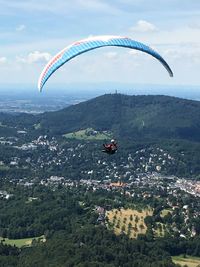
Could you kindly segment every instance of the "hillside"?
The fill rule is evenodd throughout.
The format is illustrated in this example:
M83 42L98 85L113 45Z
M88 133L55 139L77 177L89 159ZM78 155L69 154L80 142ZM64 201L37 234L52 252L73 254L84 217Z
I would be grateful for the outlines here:
M129 96L117 94L108 94L90 100L55 112L44 113L37 116L37 120L40 126L38 129L55 135L59 135L81 130L81 129L92 128L96 130L105 131L105 130L113 132L115 136L128 138L141 139L153 139L162 138L185 139L195 141L200 141L200 102L165 96Z
M196 101L166 96L130 96L118 94L107 94L66 108L58 111L51 112L47 112L38 115L20 114L6 114L0 113L0 130L3 136L10 135L17 130L27 129L29 134L36 136L41 134L56 135L71 134L90 128L100 132L105 131L111 132L116 137L122 139L128 139L138 141L164 139L180 139L200 142L200 102Z
M163 96L127 96L115 94L116 95L105 95L59 111L46 113L39 115L17 114L0 114L0 243L0 266L21 267L50 266L54 267L69 266L99 266L175 267L175 262L184 263L198 262L200 255L200 220L199 216L200 198L199 188L200 182L200 163L199 120L200 106L198 102ZM118 137L119 150L112 156L102 153L102 143L112 137L112 133Z

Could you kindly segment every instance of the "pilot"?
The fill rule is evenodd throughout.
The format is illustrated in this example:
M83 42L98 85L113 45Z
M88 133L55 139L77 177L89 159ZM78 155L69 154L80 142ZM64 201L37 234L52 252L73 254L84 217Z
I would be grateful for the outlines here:
M117 144L115 140L113 138L109 144L103 144L104 148L105 149L101 151L104 152L108 154L114 154L117 150Z

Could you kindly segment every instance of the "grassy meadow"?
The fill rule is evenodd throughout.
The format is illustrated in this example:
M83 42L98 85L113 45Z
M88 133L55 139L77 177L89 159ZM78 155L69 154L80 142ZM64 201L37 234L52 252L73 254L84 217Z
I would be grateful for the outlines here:
M180 255L181 256L173 256L172 258L173 262L180 265L181 266L185 266L187 265L189 267L195 267L200 266L200 257L194 257L188 256L184 257Z
M64 137L68 139L86 140L104 140L112 138L111 133L106 132L102 132L96 131L95 130L91 128L86 128L88 129L81 130L71 133L65 134Z
M25 246L30 247L32 245L32 241L34 240L38 241L45 242L46 240L44 236L45 235L41 235L43 236L30 238L18 239L12 239L4 238L0 237L0 243L1 241L4 245L5 244L18 247L20 248Z

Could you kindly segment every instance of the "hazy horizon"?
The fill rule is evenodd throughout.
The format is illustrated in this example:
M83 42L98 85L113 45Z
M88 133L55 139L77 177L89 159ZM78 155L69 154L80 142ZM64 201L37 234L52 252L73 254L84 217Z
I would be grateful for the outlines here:
M39 98L59 96L63 96L61 95L76 97L74 96L85 97L94 97L102 94L109 93L117 93L133 95L151 95L149 94L158 95L166 95L184 98L195 100L200 100L200 86L188 85L180 85L146 84L123 83L111 82L99 82L95 83L71 83L52 85L44 88L44 90L40 93L37 88L35 84L0 84L0 95L10 95L13 97L18 94L20 98L24 93L24 98L31 95L39 99Z

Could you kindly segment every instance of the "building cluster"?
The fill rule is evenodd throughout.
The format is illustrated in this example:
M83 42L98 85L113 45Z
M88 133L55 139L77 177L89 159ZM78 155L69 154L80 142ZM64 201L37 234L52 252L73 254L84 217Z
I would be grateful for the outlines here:
M95 211L98 215L97 222L98 224L105 225L106 215L106 211L104 207L99 206L95 206Z
M31 170L36 173L35 178L30 179L27 175L18 179L18 183L26 187L30 187L37 183L44 186L57 187L61 185L70 188L82 186L81 187L94 192L100 190L105 190L108 192L115 192L133 199L137 201L141 200L150 201L153 199L166 199L166 205L174 212L174 216L178 209L182 211L186 225L189 224L190 218L189 211L191 207L190 204L186 205L179 201L184 194L188 194L192 197L200 197L200 182L192 180L181 179L174 176L164 175L161 173L169 166L177 165L176 159L166 151L158 147L144 148L128 154L123 154L120 160L117 154L115 157L105 158L104 154L99 151L98 144L94 144L94 150L88 152L86 143L77 141L75 142L65 140L61 145L57 139L53 137L49 138L47 135L42 135L30 142L23 142L17 137L0 138L0 145L5 146L9 146L20 151L16 156L11 153L9 157L0 159L0 168ZM95 207L98 214L98 223L105 223L105 210L100 207ZM5 191L0 191L0 198L8 199L12 196ZM200 216L197 208L193 207L193 218ZM48 177L44 178L38 178L40 173L49 173ZM18 135L25 136L25 131L18 131ZM195 232L190 228L191 236ZM180 157L185 158L182 152ZM175 231L177 226L173 226ZM64 168L67 171L63 172ZM185 234L181 231L180 234Z
M13 194L10 194L6 191L2 190L0 190L0 198L3 199L7 199L5 200L11 199L9 198L13 196Z
M7 167L29 169L35 172L41 170L45 171L50 168L53 170L59 170L61 175L65 177L65 179L78 180L82 179L85 180L110 180L114 182L123 181L129 181L129 185L132 182L136 184L142 179L143 184L146 182L151 183L151 179L147 179L148 173L159 173L167 170L168 166L176 166L177 163L173 156L161 148L155 147L144 148L127 154L123 154L123 160L115 159L118 157L113 157L108 159L102 154L98 144L93 144L94 151L87 150L87 144L81 141L77 141L75 142L66 140L60 143L56 138L45 135L41 135L30 142L24 142L21 140L26 140L25 136L28 135L24 129L22 130L18 130L18 137L6 137L0 140L2 144L8 145L16 149L20 150L18 157L10 157L10 163L1 160L0 165ZM134 179L141 173L143 177L138 177L138 181ZM108 190L107 184L100 185ZM22 135L24 139L19 139ZM51 174L56 175L56 171Z
M175 186L176 186L182 190L197 197L200 197L200 181L190 180L182 178L180 180L180 178L176 180Z

